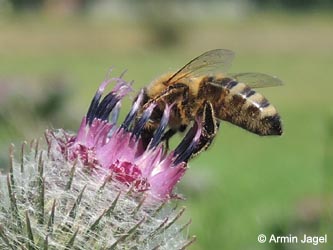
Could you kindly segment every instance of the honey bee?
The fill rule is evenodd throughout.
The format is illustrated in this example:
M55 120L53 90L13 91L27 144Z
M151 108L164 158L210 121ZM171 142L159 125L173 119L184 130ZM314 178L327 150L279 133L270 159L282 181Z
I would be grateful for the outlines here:
M160 139L167 141L177 132L184 132L189 125L199 118L201 119L203 128L201 141L199 146L190 154L194 155L207 148L217 133L220 121L226 121L261 136L276 135L282 135L282 127L280 117L276 109L264 96L252 89L255 88L277 86L282 84L281 80L276 77L260 73L242 73L226 74L227 71L234 57L234 52L226 49L216 49L204 53L192 60L176 72L164 74L152 82L148 86L143 89L143 95L141 105L137 114L137 122L145 110L154 103L156 105L153 110L141 133L144 142L144 146L147 147L160 124L166 105L172 106L167 124L169 128Z

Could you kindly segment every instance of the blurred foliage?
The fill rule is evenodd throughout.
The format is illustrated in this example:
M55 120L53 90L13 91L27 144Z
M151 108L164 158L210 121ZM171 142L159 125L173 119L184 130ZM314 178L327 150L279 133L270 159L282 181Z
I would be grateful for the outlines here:
M7 168L8 157L7 148L11 142L17 142L13 138L18 138L33 139L33 136L38 137L42 136L41 132L45 129L53 126L60 127L68 127L73 121L73 116L67 112L71 110L66 107L70 93L69 88L70 84L60 76L53 76L41 81L49 83L47 85L39 83L37 86L42 86L41 90L32 83L32 81L21 79L0 79L1 88L0 101L1 105L0 114L0 169Z
M321 226L320 231L322 233L329 232L333 232L333 197L332 193L333 189L333 135L333 116L327 123L327 129L326 140L324 149L323 170L322 203L322 211L320 223Z
M221 3L226 5L231 4L252 6L259 9L266 8L272 9L277 8L295 11L296 10L301 11L313 9L324 9L333 7L333 0L251 0L238 0L234 1L230 0L205 0L196 0L192 1L184 0L181 1L177 0L162 1L164 0L143 0L139 1L131 0L114 0L109 2L115 4L120 3L125 4L134 8L144 16L152 21L148 24L153 26L150 28L157 31L158 28L165 29L166 33L162 32L162 36L166 35L165 38L170 39L175 35L174 31L170 30L170 26L166 27L163 23L165 24L174 22L174 10L175 6L187 6L195 4L200 5L206 3L210 4L215 3ZM15 12L31 11L34 10L51 9L60 10L64 12L69 11L73 13L81 13L86 12L98 5L102 5L109 1L103 0L34 0L3 0L3 2L8 2L12 7ZM182 15L185 17L187 16L184 11ZM154 22L157 22L156 26L154 28ZM171 37L167 36L168 33ZM164 40L162 42L168 42Z
M182 35L182 31L186 30L186 18L179 15L179 9L176 9L179 7L176 0L167 1L161 0L146 0L141 2L134 1L128 2L132 4L130 4L131 10L139 15L139 19L142 24L147 30L150 34L151 40L151 46L166 47L174 46L181 42Z
M20 13L28 11L40 11L44 9L47 9L52 11L55 10L58 12L61 11L65 12L69 10L70 12L75 13L81 13L85 11L91 6L92 0L7 0L12 7L15 13Z
M291 235L296 235L300 239L302 239L304 234L315 236L322 236L327 234L329 243L319 247L320 249L327 250L331 249L331 244L330 242L331 236L330 232L333 232L333 188L333 119L330 119L327 123L326 130L326 137L324 147L324 155L322 163L322 188L321 193L317 196L308 196L295 202L292 210L293 216L282 221L278 224L269 225L266 231L270 234L286 236ZM282 250L295 249L289 245L291 244L284 244L273 244L271 249Z
M40 10L42 7L45 0L8 0L8 1L16 12L36 10Z
M322 8L323 9L329 7L333 8L333 0L250 0L250 2L252 1L258 9L259 8L282 8L295 11L295 10L302 11L311 9L315 8L318 9Z

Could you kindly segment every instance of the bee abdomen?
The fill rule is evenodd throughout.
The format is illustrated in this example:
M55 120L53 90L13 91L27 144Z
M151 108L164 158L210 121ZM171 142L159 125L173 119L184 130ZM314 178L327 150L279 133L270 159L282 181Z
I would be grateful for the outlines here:
M226 78L219 81L223 89L218 102L212 102L216 104L215 109L218 118L232 123L258 135L282 135L282 127L280 117L276 109L264 96L242 83Z

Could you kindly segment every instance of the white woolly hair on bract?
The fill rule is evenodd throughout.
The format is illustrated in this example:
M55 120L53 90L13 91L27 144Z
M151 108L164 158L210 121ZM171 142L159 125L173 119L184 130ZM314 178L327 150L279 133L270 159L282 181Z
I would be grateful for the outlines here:
M189 222L178 222L185 209L176 207L168 201L147 202L145 192L137 193L131 188L113 179L108 171L100 169L88 168L79 161L71 162L54 147L41 144L40 140L36 140L29 145L23 144L19 161L14 160L12 148L10 155L10 172L0 176L0 249L6 250L21 249L37 250L42 249L76 249L80 250L97 249L160 249L170 250L175 249L184 249L194 241L196 237L189 237L188 232Z

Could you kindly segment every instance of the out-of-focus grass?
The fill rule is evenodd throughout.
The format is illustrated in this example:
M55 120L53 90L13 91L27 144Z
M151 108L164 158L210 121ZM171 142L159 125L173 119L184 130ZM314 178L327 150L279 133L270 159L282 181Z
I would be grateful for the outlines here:
M180 192L186 195L188 211L193 220L191 232L199 237L192 249L269 249L272 245L257 243L257 235L280 229L288 230L289 223L297 219L297 204L304 199L321 196L324 175L322 167L327 118L331 113L333 49L332 17L315 15L276 15L260 14L237 21L228 21L215 17L210 20L191 21L182 34L182 42L177 46L166 49L152 47L147 31L136 22L105 22L80 19L62 21L43 18L29 18L25 20L0 20L0 77L18 76L27 78L56 73L64 74L73 83L68 109L77 122L69 129L75 129L86 110L92 96L110 66L114 65L117 75L124 69L129 70L125 77L129 80L134 79L136 91L164 71L180 67L190 59L207 50L219 47L232 49L238 53L231 71L258 71L277 75L286 83L282 88L260 89L279 110L283 119L285 134L279 138L261 138L226 123L222 123L220 132L211 148L193 161L184 182L180 187ZM22 84L21 88L28 90L31 86ZM131 101L127 101L124 105L126 110Z

